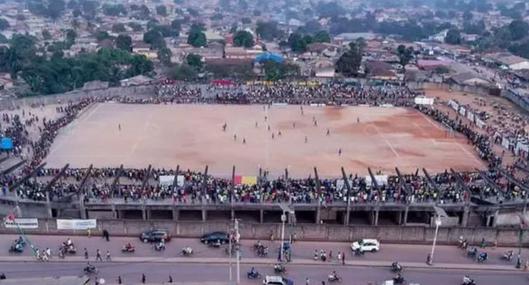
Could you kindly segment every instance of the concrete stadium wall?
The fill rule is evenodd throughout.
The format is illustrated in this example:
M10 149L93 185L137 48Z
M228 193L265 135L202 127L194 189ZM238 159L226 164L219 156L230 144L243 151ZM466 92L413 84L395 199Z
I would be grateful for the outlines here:
M400 243L411 243L428 244L432 242L435 230L433 227L409 226L346 226L325 224L321 225L307 224L300 224L293 226L286 226L286 237L295 232L297 240L351 242L363 238L377 238L383 242ZM185 222L149 221L103 220L98 222L98 228L92 231L93 235L100 234L103 229L108 230L112 236L138 236L141 232L153 228L166 229L174 237L196 238L206 233L214 231L226 231L231 227L229 222ZM437 241L442 244L455 244L460 236L467 238L471 243L478 244L484 237L487 242L505 246L514 246L518 244L519 238L519 230L515 228L502 228L498 229L477 227L471 228L452 227L448 228L440 227ZM273 232L275 239L280 236L281 224L258 224L241 222L240 227L241 237L245 239L255 239L268 240ZM49 220L41 219L39 223L39 228L33 230L27 229L23 231L27 234L39 234L86 235L88 231L56 230L56 220ZM0 227L0 233L17 233L17 229L6 229L2 223ZM529 245L529 233L523 235L523 245Z

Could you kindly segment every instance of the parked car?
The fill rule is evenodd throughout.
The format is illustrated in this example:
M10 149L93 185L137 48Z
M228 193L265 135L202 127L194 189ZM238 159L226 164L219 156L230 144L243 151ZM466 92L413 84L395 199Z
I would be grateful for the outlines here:
M216 243L225 244L229 242L229 235L225 232L214 232L207 234L203 235L200 239L201 242L205 244Z
M165 242L170 241L170 237L167 231L158 229L154 229L156 230L151 230L143 232L140 236L140 240L146 243L147 242L159 242L163 239Z
M378 240L374 239L362 239L356 242L355 242L351 245L351 249L354 251L367 252L375 252L379 251L380 247L380 244Z
M262 283L265 285L293 285L294 283L292 280L285 278L281 276L266 276Z

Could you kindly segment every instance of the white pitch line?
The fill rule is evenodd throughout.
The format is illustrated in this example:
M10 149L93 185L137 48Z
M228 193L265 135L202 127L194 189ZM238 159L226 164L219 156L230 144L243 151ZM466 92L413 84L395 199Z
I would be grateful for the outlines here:
M396 157L400 158L400 155L398 153L391 144L383 133L379 131L378 127L376 125L368 124L373 127L374 127L378 135L382 137L387 146L389 147Z

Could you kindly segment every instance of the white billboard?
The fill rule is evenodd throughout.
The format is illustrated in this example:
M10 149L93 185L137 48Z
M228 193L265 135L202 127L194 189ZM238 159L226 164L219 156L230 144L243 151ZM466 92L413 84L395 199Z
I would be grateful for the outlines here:
M38 227L38 219L34 218L17 218L13 220L10 220L6 219L4 223L5 228L11 228L32 229L37 229Z
M68 220L62 219L57 219L57 229L62 230L83 230L92 229L96 228L97 224L96 219L88 219L84 220L80 219L72 219Z

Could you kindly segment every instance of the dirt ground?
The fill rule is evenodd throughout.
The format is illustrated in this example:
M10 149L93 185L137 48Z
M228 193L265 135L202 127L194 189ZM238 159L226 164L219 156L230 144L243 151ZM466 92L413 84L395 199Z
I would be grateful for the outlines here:
M144 168L150 164L160 168L175 168L177 164L183 169L203 170L208 164L210 174L221 176L231 176L232 165L236 166L236 175L257 175L258 169L269 170L272 176L282 175L286 167L292 177L306 177L313 174L313 167L317 167L320 177L336 177L340 175L340 166L344 167L346 172L366 174L368 167L386 174L393 174L395 166L405 173L424 167L432 173L451 168L458 170L471 170L485 167L462 136L451 134L438 124L413 109L368 107L303 107L303 114L300 106L224 105L147 105L104 103L91 106L73 123L61 130L46 160L49 167L61 167L67 163L72 167L86 167L93 163L95 167L117 167L123 163L125 167ZM228 127L223 131L225 122Z

